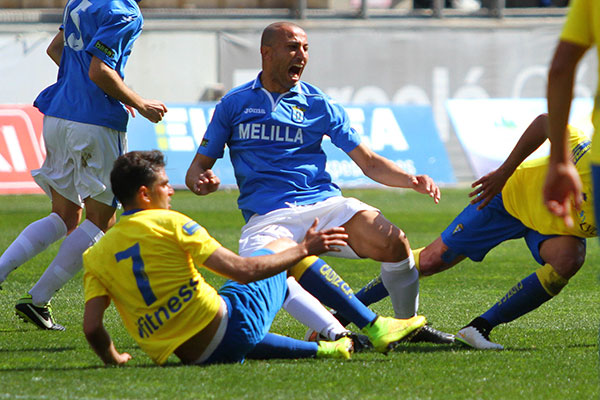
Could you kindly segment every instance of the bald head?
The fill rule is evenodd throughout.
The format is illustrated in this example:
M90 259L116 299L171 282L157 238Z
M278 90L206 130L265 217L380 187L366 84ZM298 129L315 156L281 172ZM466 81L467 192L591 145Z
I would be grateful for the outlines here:
M264 88L273 93L285 93L298 83L308 60L308 44L306 34L304 30L296 24L289 22L278 22L270 25L265 28L261 39L261 46L260 50L262 59L262 66L261 81Z
M301 27L294 23L290 22L275 22L266 27L263 31L261 39L261 47L266 46L270 47L273 46L280 35L287 30L303 30Z

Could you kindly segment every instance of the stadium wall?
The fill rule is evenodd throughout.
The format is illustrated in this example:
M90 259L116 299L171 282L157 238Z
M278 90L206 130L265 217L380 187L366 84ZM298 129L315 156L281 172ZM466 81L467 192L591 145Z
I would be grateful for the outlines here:
M542 98L545 94L547 68L562 24L562 18L534 18L521 20L461 19L435 21L423 19L381 20L308 20L300 23L308 32L310 47L310 60L303 79L319 86L341 103L357 105L398 105L409 104L430 106L440 138L447 150L458 182L471 181L475 173L453 129L447 106L451 99L517 99ZM255 76L260 68L258 45L262 29L270 20L176 20L147 18L143 34L137 42L126 71L126 82L143 95L172 103L194 103L200 100L214 100L219 93ZM56 31L57 24L0 24L0 104L30 104L40 90L54 81L57 69L45 54L45 48ZM593 77L597 67L594 57L587 55L579 71L576 86L576 97L591 98L596 84ZM468 113L462 112L462 118L468 118Z

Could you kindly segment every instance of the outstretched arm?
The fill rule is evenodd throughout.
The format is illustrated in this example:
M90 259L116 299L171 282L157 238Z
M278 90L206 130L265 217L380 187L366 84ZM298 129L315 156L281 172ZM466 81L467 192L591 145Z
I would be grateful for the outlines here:
M86 302L84 312L83 329L87 340L91 347L106 365L118 365L126 363L131 359L131 355L127 353L119 353L116 349L110 337L103 324L103 316L105 311L109 304L109 299L106 295L90 299Z
M547 137L548 114L541 114L528 126L507 158L500 167L477 180L471 186L476 189L468 195L472 197L471 204L479 203L478 209L484 208L497 194L501 192L506 182L510 177L518 166L530 155L543 144Z
M569 157L566 130L572 98L576 68L588 47L564 41L560 41L557 47L549 70L547 94L549 118L549 137L551 144L550 164L543 191L544 201L549 211L558 216L563 218L567 226L573 226L571 215L571 198L578 209L581 204L581 180Z
M315 231L319 219L315 220L302 242L296 244L290 240L291 247L276 254L245 258L238 255L223 247L218 249L204 262L205 266L217 273L241 283L247 283L267 278L275 275L298 263L304 258L311 255L318 255L331 251L339 251L338 246L346 246L347 235L343 227L330 228L324 231Z
M430 177L426 175L413 175L408 173L388 159L377 154L363 144L359 144L357 147L348 153L351 159L360 167L364 174L375 181L390 187L410 188L420 193L426 194L433 198L435 204L439 203L441 193L438 187Z

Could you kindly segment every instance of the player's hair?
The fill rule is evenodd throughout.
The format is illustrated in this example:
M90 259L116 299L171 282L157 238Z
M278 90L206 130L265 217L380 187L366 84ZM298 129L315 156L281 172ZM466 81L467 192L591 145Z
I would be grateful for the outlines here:
M114 162L110 177L113 194L124 206L129 205L135 197L138 190L141 186L150 187L157 179L159 169L165 167L164 155L156 149L151 151L133 151L122 155Z
M276 22L269 25L264 29L261 38L261 46L272 46L274 42L278 32L279 32L280 28L284 27L289 26L301 29L303 29L298 25L292 22L284 21L282 22Z

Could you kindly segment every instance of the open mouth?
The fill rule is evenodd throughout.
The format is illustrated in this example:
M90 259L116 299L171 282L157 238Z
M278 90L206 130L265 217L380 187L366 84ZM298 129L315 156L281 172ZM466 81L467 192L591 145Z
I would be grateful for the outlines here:
M303 69L303 65L299 64L295 64L290 67L288 71L289 75L292 79L299 79Z

